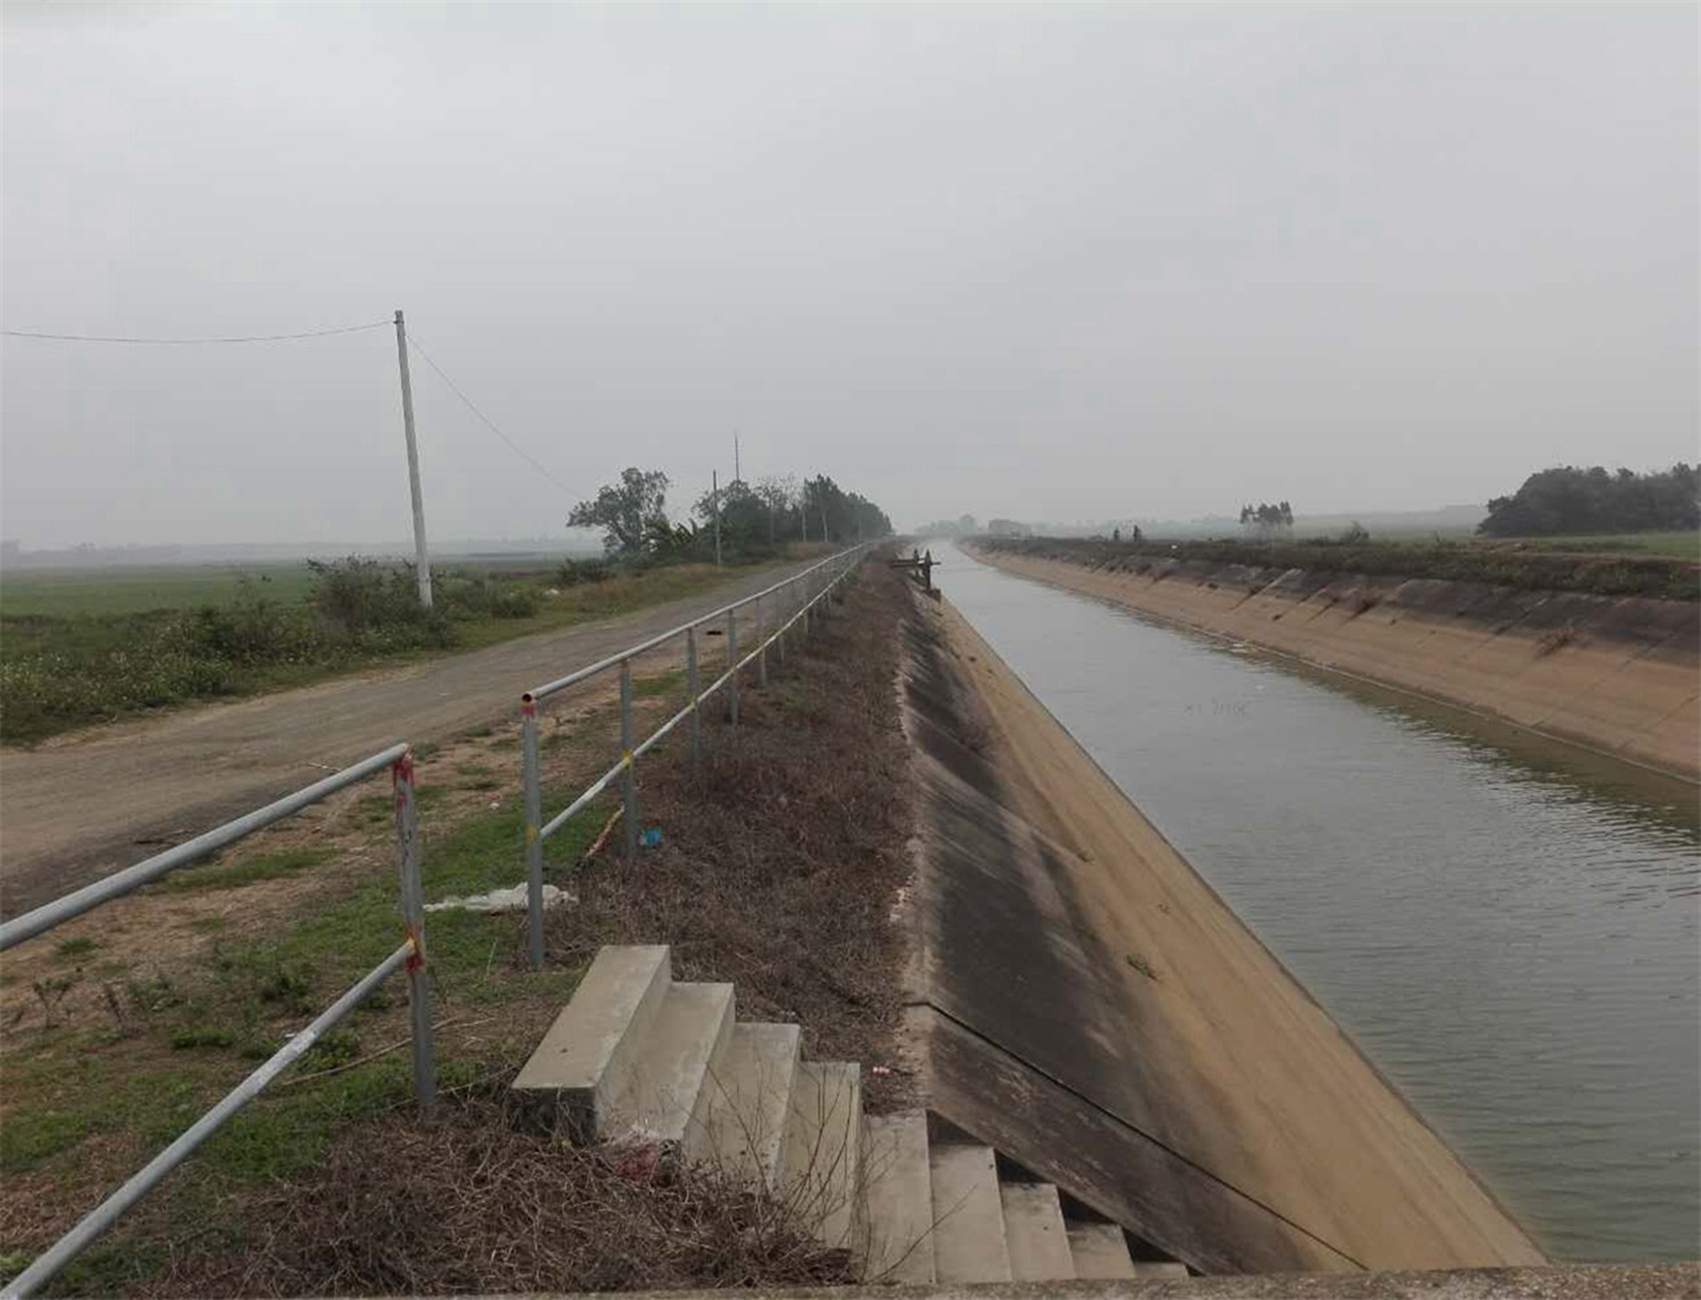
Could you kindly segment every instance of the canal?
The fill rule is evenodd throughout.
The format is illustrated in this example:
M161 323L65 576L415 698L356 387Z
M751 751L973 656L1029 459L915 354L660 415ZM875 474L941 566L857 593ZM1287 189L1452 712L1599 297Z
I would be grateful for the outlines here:
M1701 823L1694 787L1411 699L1142 619L1119 607L997 571L950 547L938 576L947 596L1114 780L1324 1005L1557 1260L1687 1259L1701 1254Z

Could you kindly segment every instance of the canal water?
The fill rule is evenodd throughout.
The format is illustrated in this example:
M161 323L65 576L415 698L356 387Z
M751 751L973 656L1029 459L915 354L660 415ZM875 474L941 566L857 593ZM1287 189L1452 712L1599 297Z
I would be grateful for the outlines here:
M938 576L946 595L1151 820L1324 1005L1557 1260L1694 1259L1701 1251L1701 818L1692 786L1514 733L1495 734L1473 719L1167 627L1106 603L1000 572L951 547Z

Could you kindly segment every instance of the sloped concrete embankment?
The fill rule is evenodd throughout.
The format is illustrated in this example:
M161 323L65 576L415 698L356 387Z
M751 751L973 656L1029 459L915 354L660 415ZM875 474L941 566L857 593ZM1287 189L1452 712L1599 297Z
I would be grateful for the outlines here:
M1701 779L1701 603L1507 588L1476 583L1129 557L1097 568L1062 558L975 547L975 556L1004 570L1107 600L1182 625L1286 653L1311 663L1476 711L1692 780Z
M918 930L912 1014L931 1109L1168 1254L1207 1274L1440 1267L1540 1263L1542 1253L1491 1195L951 607L918 600L907 629L902 691L921 810L914 920Z

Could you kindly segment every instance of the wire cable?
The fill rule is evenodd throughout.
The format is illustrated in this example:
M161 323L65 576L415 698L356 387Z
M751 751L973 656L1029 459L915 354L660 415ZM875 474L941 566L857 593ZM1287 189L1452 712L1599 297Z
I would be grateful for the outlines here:
M571 497L575 494L534 457L516 443L488 416L473 402L420 345L410 327L407 334L407 341L411 350L418 354L470 411L492 432L517 455L524 460L544 478Z
M305 332L268 335L170 338L165 337L113 336L96 336L9 329L0 332L7 336L43 340L75 342L120 344L169 345L243 344L300 340L359 332L393 325L392 320L381 320L372 323Z

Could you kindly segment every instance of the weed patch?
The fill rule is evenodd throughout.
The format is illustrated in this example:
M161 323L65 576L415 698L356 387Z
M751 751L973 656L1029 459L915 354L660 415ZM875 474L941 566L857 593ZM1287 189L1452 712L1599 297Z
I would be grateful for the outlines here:
M288 876L331 860L335 855L329 848L298 847L255 856L236 863L191 867L172 874L167 881L167 888L185 891L231 889Z
M685 675L682 669L649 677L633 679L633 694L635 698L651 698L678 694L684 691Z

